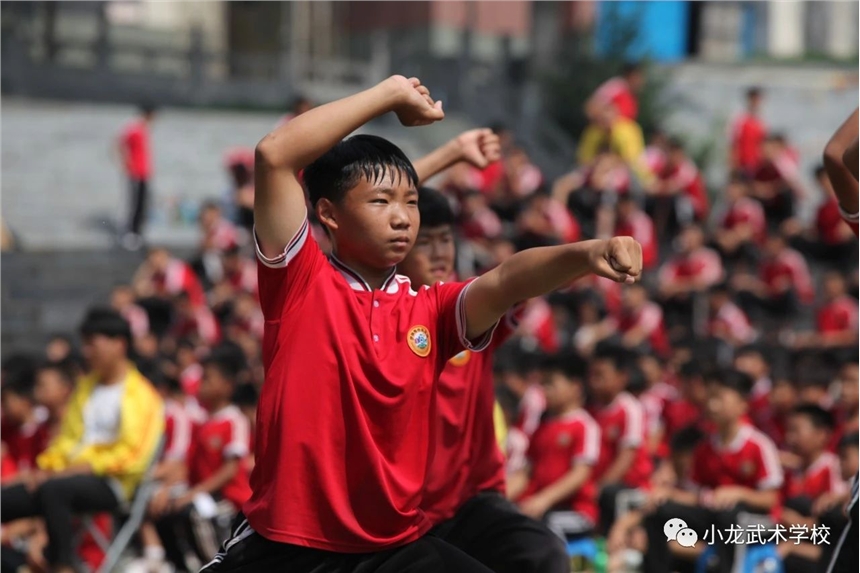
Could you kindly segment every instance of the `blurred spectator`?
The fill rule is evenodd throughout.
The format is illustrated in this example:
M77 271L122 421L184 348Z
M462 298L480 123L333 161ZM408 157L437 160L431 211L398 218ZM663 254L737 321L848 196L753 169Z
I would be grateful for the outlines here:
M659 358L650 354L644 354L638 358L638 366L643 376L645 387L639 398L645 413L649 455L663 459L667 453L663 446L665 434L665 415L668 405L678 399L677 389L667 381L667 375L663 361Z
M590 165L595 161L602 150L607 149L618 155L639 178L644 181L649 181L651 176L641 161L645 147L641 128L638 123L621 115L614 104L606 104L597 112L594 119L588 126L581 135L577 152L577 161L581 167Z
M749 345L739 349L735 355L734 368L750 377L752 384L747 396L751 420L760 428L767 425L769 396L773 388L773 382L771 376L771 364L766 357L763 349L758 346Z
M498 238L502 234L503 228L500 219L488 204L486 196L477 191L472 190L465 192L462 196L460 215L460 225L463 236L467 239L481 242Z
M54 571L72 571L74 557L72 518L75 512L111 511L130 498L150 461L163 432L162 402L152 387L127 360L131 337L129 326L119 314L109 309L95 308L88 313L81 327L85 356L92 370L90 375L80 380L65 416L60 434L37 459L39 469L23 475L21 484L6 487L2 489L3 522L39 515L45 520L49 541L47 556Z
M35 380L34 397L38 405L45 409L47 415L44 424L44 432L48 441L52 439L59 434L62 420L64 416L71 396L75 388L77 378L82 374L71 360L67 360L63 362L47 362L41 365L37 371ZM48 442L41 444L40 454Z
M656 180L646 188L649 194L649 210L657 227L664 230L666 239L674 236L674 230L696 221L702 222L708 217L709 203L704 180L697 166L687 155L682 142L675 137L668 142L666 160L662 170L656 174Z
M288 113L283 116L279 121L279 125L282 125L304 113L314 108L315 106L314 102L306 96L299 94L292 99L288 106Z
M655 228L652 220L638 205L633 197L629 195L622 195L618 201L615 228L613 236L630 236L637 240L642 247L643 269L650 269L656 265L659 257L659 245Z
M497 362L495 367L497 371L500 385L516 399L518 406L512 427L516 427L524 433L529 439L537 428L546 406L545 399L540 383L540 374L538 368L538 354L524 351L515 343L511 342L504 347L508 352L496 352Z
M613 105L618 111L619 115L629 120L636 121L638 116L639 106L637 95L643 88L646 80L641 64L637 63L630 63L625 65L620 76L613 77L602 84L598 88L585 104L585 115L592 121L596 121L602 109L608 105Z
M2 405L3 423L3 431L2 440L6 447L6 454L20 474L36 470L36 458L45 448L49 439L45 422L49 419L47 410L36 403L34 392L34 380L29 370L26 374L7 377L0 389L0 405Z
M732 171L741 171L751 176L761 161L761 149L768 130L760 117L760 110L763 97L762 89L755 87L750 87L746 93L746 109L735 121L732 128L731 141L730 167Z
M711 288L709 296L709 305L708 321L705 330L708 335L719 339L734 347L742 346L753 342L758 335L745 313L734 303L728 285L720 284Z
M548 190L542 188L526 200L517 218L517 226L519 234L515 242L518 251L537 246L544 246L576 242L581 234L577 222L561 203L550 196Z
M745 273L736 275L732 280L732 285L738 293L738 300L746 312L758 319L764 315L773 322L782 325L795 316L800 304L810 304L814 299L815 295L811 277L805 259L796 251L788 247L784 238L778 235L772 235L767 238L763 251L757 277Z
M63 334L56 334L51 336L46 345L45 354L47 359L54 362L60 362L72 357L74 350L71 337Z
M665 434L666 439L686 427L695 426L705 432L709 431L713 428L705 416L705 409L707 401L707 389L705 381L704 366L697 361L690 361L683 364L679 370L679 398L667 404L664 409Z
M763 245L767 234L767 226L764 211L760 203L749 197L749 183L740 176L733 176L726 187L724 212L720 215L714 235L716 244L724 258L733 267L735 263L755 264L759 248Z
M770 135L765 139L762 149L762 158L758 166L753 173L752 191L753 196L761 202L764 207L768 223L771 227L775 229L794 216L797 201L804 196L805 192L799 180L797 159L780 136L776 135Z
M173 320L171 307L175 297L181 293L185 294L192 306L197 307L204 305L206 301L202 285L190 265L179 259L174 257L164 248L154 248L149 251L146 259L136 271L132 283L140 305L146 310L150 320L150 328L159 336L163 335L170 327Z
M600 447L600 430L595 421L584 408L586 392L584 385L585 372L580 357L562 354L542 366L542 382L546 396L547 412L533 436L527 453L528 467L512 478L509 497L518 501L521 511L532 518L545 521L550 529L563 539L573 539L592 532L597 524L598 512L596 501L597 489L593 469L598 460Z
M134 291L129 285L119 285L113 289L111 297L111 306L122 315L125 320L129 323L133 337L135 340L145 335L149 332L149 318L145 310L136 304L136 300Z
M174 339L190 339L195 345L212 346L221 340L221 329L212 312L207 306L193 305L188 293L182 292L174 298L174 318L170 333Z
M201 207L200 216L201 242L199 249L199 258L194 265L198 275L206 279L208 284L214 284L221 280L225 274L221 264L221 255L246 243L244 233L222 215L220 206L214 202L207 202Z
M129 182L129 200L130 210L129 219L122 240L123 247L129 250L137 250L143 245L142 233L148 207L149 184L152 168L152 157L150 147L150 137L149 128L155 116L155 108L148 104L140 105L138 119L127 125L121 133L117 143L117 149L122 161L126 176Z
M826 274L823 279L823 305L818 308L816 320L816 331L798 333L794 340L794 347L799 348L831 348L856 349L858 332L857 333L858 305L855 299L847 295L845 280L839 272L831 271Z
M253 224L254 182L253 178L254 168L254 150L249 148L236 148L229 151L225 156L224 164L230 176L230 187L226 204L232 220L248 233L252 232Z
M619 342L627 349L653 353L661 357L667 357L669 350L669 343L663 318L663 311L660 306L650 300L647 290L640 284L626 286L622 293L622 306L618 314L607 319L612 326L608 331L615 332L619 335Z

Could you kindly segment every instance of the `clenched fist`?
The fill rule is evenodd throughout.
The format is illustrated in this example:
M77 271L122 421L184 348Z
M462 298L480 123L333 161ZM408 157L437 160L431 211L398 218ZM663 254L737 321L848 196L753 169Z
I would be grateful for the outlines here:
M441 101L434 101L430 95L429 89L421 84L418 78L407 78L403 76L395 75L384 82L394 91L395 98L392 110L397 116L402 125L410 127L428 125L445 118Z
M608 240L596 241L589 255L590 268L593 273L613 280L620 283L633 284L640 278L642 269L642 247L637 241L630 237L614 237Z
M500 159L501 155L501 149L499 137L490 129L484 128L470 130L463 133L455 139L461 159L480 169Z

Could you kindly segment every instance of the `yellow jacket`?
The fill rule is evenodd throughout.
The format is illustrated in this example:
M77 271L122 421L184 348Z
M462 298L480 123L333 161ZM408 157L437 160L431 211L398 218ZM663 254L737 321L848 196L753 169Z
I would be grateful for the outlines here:
M130 499L149 465L163 435L165 423L163 401L151 385L136 368L130 365L121 401L120 426L117 439L114 443L84 445L84 409L97 383L95 375L88 375L80 378L62 422L59 435L54 438L48 447L37 459L38 466L46 470L61 471L72 465L83 463L90 465L95 475L114 478L121 486L126 499Z
M502 452L505 452L505 444L508 430L504 412L500 404L496 401L494 404L494 421L495 433L498 444Z
M651 180L652 175L642 161L645 146L642 130L638 123L626 118L618 118L608 133L598 125L590 124L581 135L577 155L578 162L582 165L590 163L596 158L602 146L607 145L616 154L624 160L642 182L646 183Z

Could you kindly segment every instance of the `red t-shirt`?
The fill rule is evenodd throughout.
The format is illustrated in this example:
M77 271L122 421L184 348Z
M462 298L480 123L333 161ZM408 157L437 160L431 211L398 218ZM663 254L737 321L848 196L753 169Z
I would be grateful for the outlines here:
M186 263L177 259L172 259L168 264L165 273L156 273L153 277L155 291L158 295L171 297L184 292L188 295L189 301L196 307L206 305L206 296L198 278L191 267Z
M189 481L193 486L213 476L222 466L225 459L243 459L249 454L250 434L248 421L236 406L230 405L212 414L195 430L188 458ZM220 491L221 495L238 509L250 496L248 476L242 464L236 474Z
M659 246L653 222L645 212L637 211L632 214L628 219L624 220L619 218L616 223L615 236L630 236L637 240L642 246L642 250L643 264L644 268L651 268L657 263Z
M714 312L710 314L706 329L708 333L713 336L717 336L724 332L728 332L744 343L750 343L755 339L756 333L745 313L734 303L729 301L724 304Z
M826 493L843 493L848 489L841 476L839 457L830 452L823 452L809 467L803 470L795 470L788 473L785 477L785 484L783 490L785 500L801 496L815 500Z
M653 351L660 356L668 355L670 348L668 337L666 333L663 317L663 312L659 305L653 302L647 302L643 307L635 311L629 312L623 309L616 319L618 331L623 335L635 328L641 328L647 335L647 341Z
M165 442L163 459L167 461L186 461L191 444L194 427L191 415L182 404L172 399L167 399L165 403Z
M783 474L776 447L769 438L749 424L743 424L732 442L726 446L720 444L716 435L711 436L700 443L694 451L693 467L691 477L692 481L699 486L710 489L726 486L740 486L760 490L779 488L783 485Z
M659 272L659 282L667 284L679 280L689 279L702 281L706 288L719 282L723 275L723 266L719 255L711 249L704 247L686 255L679 255L667 261L661 268Z
M542 422L532 437L528 450L527 457L531 470L529 483L522 497L528 498L556 482L569 472L575 464L582 463L593 466L598 462L600 448L600 429L594 420L585 410L581 409L558 417L549 417ZM572 497L558 503L553 509L562 510L571 510L586 516L596 523L598 515L596 477L594 472Z
M736 166L750 173L757 168L761 160L761 148L767 133L766 127L760 119L745 112L735 122L732 132L732 153Z
M608 405L597 410L593 416L601 429L602 437L599 460L594 472L595 479L599 479L612 464L622 449L631 447L636 449L636 457L622 481L625 485L635 488L647 486L653 467L647 451L644 409L638 399L626 392L622 392Z
M504 456L499 447L495 432L494 405L495 398L492 371L494 351L505 341L516 328L513 315L509 315L500 324L488 349L478 353L464 350L449 360L439 379L437 401L437 430L436 449L425 486L421 507L434 524L453 517L461 506L480 491L505 491Z
M266 377L258 407L256 433L256 463L251 479L253 495L243 508L252 528L266 539L338 552L369 552L402 545L422 536L432 524L419 506L435 444L435 407L436 381L450 358L464 349L481 350L492 340L490 331L475 345L466 339L463 297L469 283L449 283L413 290L408 279L392 273L380 289L372 290L361 277L334 257L327 259L309 235L307 221L279 257L267 260L258 249L261 306L266 320L262 351Z
M13 461L18 472L26 471L36 468L36 457L45 450L51 438L49 425L47 421L47 412L42 408L36 408L34 421L16 427L4 425L2 439L6 445L9 457Z
M796 251L790 248L786 248L773 259L764 261L760 268L760 278L765 284L771 296L775 296L784 292L782 289L786 284L794 288L800 301L806 304L810 304L814 301L815 295L813 282L805 259Z
M149 129L146 123L140 119L129 124L123 131L121 137L121 143L125 152L125 168L129 177L140 180L145 180L149 178L151 174L151 157L149 143Z
M849 296L845 295L822 306L817 313L817 328L819 333L824 334L831 334L840 333L846 331L857 331L858 307L856 301Z
M747 197L743 197L731 205L723 217L721 223L722 229L731 230L740 225L744 224L749 226L753 231L753 239L759 245L763 244L767 234L766 218L761 203Z
M638 102L636 97L630 89L628 82L624 79L620 77L614 77L603 83L595 92L595 97L602 102L613 104L621 116L635 121L638 115Z

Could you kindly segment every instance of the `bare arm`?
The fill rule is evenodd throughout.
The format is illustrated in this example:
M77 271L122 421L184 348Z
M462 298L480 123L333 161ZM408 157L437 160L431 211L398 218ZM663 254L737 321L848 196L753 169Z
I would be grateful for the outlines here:
M616 237L608 240L594 240L564 245L529 249L516 254L497 267L478 278L470 286L465 296L466 334L468 338L474 338L489 330L515 303L548 293L591 272L620 282L633 283L641 275L642 259L641 245L630 237Z
M540 497L548 509L552 507L575 494L590 476L592 471L592 467L584 463L576 463L566 474L556 481L542 490L536 493L534 497Z
M520 497L527 487L529 479L529 474L527 469L521 469L509 476L506 484L507 496L510 499L514 500Z
M430 178L461 161L465 161L478 168L482 168L499 159L500 155L499 137L486 127L467 131L446 143L420 159L416 160L413 164L418 175L419 183L423 185Z
M208 478L197 485L186 494L187 497L192 497L199 493L206 493L211 494L216 492L223 488L230 480L234 478L239 469L240 460L234 457L233 459L225 460L219 470Z
M858 118L858 109L839 127L825 147L823 158L825 169L833 187L840 205L845 212L852 214L857 213L860 208L858 197L857 164ZM853 152L853 159L847 155ZM850 169L846 164L851 165Z
M373 119L391 111L396 112L404 125L425 125L441 119L444 115L439 104L433 103L426 88L415 78L408 80L401 76L394 76L374 87L349 97L315 108L277 128L259 142L255 151L255 195L254 214L256 230L264 256L278 256L299 229L307 215L304 193L297 174L352 132Z
M607 485L621 482L624 476L632 465L635 460L636 452L636 448L630 447L626 447L618 454L615 460L612 464L606 471L600 481L600 486L602 487Z

